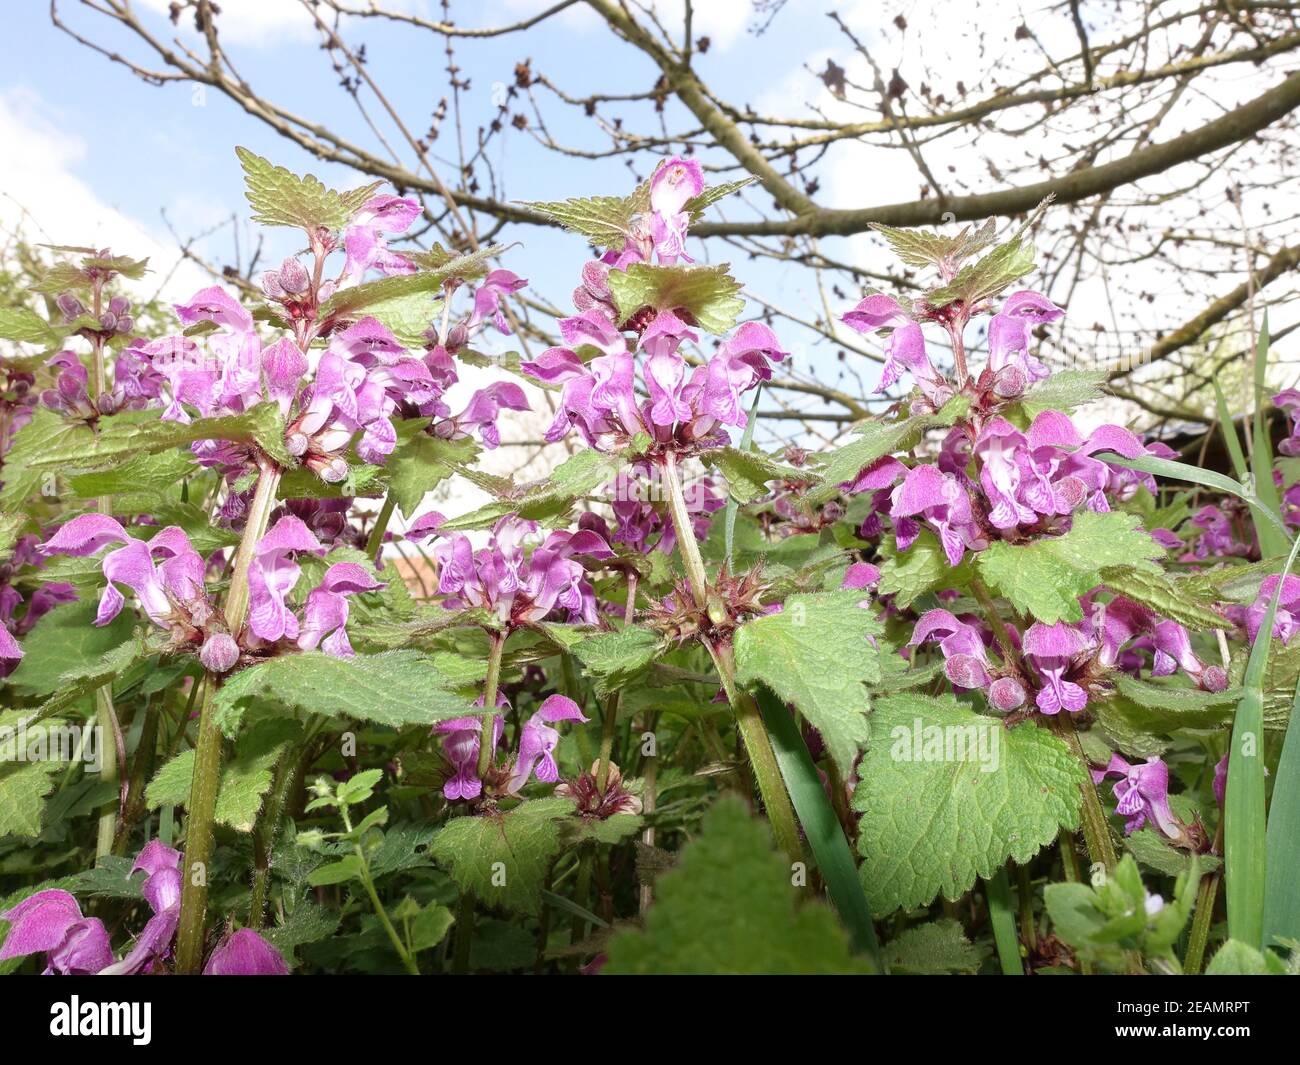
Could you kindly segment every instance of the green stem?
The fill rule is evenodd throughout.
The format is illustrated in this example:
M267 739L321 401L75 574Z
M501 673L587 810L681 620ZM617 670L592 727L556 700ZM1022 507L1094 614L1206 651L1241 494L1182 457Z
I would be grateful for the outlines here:
M490 637L490 646L487 675L484 686L484 705L485 713L482 719L477 768L478 778L483 779L491 766L494 754L494 719L496 715L496 705L502 657L507 636L506 632L491 632Z
M197 974L202 966L209 868L214 844L214 817L221 772L222 736L215 719L216 678L208 677L202 700L186 830L181 906L176 945L176 971L181 974ZM237 553L224 613L231 635L238 641L249 605L248 575L256 544L264 534L276 500L281 471L274 464L264 460Z
M1117 858L1105 813L1090 772L1090 767L1070 714L1066 712L1056 715L1055 722L1062 737L1084 768L1086 780L1081 786L1082 800L1081 816L1083 830L1091 862L1095 865L1100 862L1108 874L1113 871L1117 863Z
M393 493L389 492L376 518L375 524L370 533L367 541L365 550L368 557L373 561L382 548L385 534L396 505L396 500Z
M729 701L778 845L793 862L803 861L803 849L800 841L793 807L759 709L754 698L736 688L734 658L731 646L727 643L708 646ZM669 451L665 457L663 470L676 537L692 592L698 606L703 609L708 601L707 576L677 471L675 455Z
M95 691L96 721L100 734L99 740L101 760L100 775L101 782L116 785L119 779L116 738L119 731L109 682ZM120 797L115 787L113 795L105 804L98 819L96 853L97 860L111 854L118 829L118 815L120 804Z
M254 873L250 890L249 927L256 930L263 926L269 890L271 858L288 799L297 787L309 755L308 739L301 749L287 751L278 765L270 794L259 818L254 837Z
M1197 975L1201 970L1217 900L1220 877L1216 872L1203 877L1199 886L1196 904L1183 965L1184 975ZM1222 848L1224 820L1221 815L1212 851L1220 852Z
M454 974L465 975L469 972L470 957L475 919L474 895L468 891L461 896L455 923L456 930L455 951L452 970Z
M353 842L354 852L360 864L360 878L371 902L374 911L408 973L412 975L420 975L418 965L394 927L378 894L371 876L367 857L359 842ZM352 832L351 820L345 807L341 812L345 827L348 833Z

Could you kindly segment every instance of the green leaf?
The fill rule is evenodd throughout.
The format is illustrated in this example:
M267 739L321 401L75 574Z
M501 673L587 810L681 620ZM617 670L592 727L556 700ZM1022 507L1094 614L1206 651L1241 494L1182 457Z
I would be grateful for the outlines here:
M898 607L907 607L923 594L942 588L949 589L959 588L969 583L972 570L970 560L965 558L957 568L952 567L938 538L928 530L923 530L905 552L889 555L881 566L880 595L894 595ZM894 539L891 534L888 548L893 551Z
M884 946L884 954L891 972L924 975L956 973L975 974L981 965L982 953L966 937L961 925L956 920L939 920L918 925L908 929Z
M1263 942L1268 945L1280 939L1300 940L1300 891L1295 890L1294 871L1300 867L1300 685L1298 685L1274 783L1266 830L1267 852Z
M439 528L445 532L488 528L506 514L515 513L526 519L542 522L553 522L569 514L577 501L610 481L625 461L622 456L589 449L577 453L553 470L548 481L484 506L466 515L448 521Z
M745 303L738 294L743 286L730 275L728 264L687 266L659 266L636 262L623 271L610 271L608 282L620 315L625 321L646 305L660 311L686 312L696 325L707 333L721 334L731 329Z
M63 764L55 759L43 761L22 762L16 761L0 762L0 839L13 836L31 838L38 836L41 830L41 817L47 797L54 787L54 775L63 769Z
M687 201L683 210L689 215L692 224L701 218L708 207L757 181L752 175L743 178L708 187L699 195Z
M25 694L44 697L59 690L69 675L76 677L79 670L93 671L106 654L130 640L134 624L133 616L124 612L105 626L94 626L96 606L93 602L74 602L60 605L43 616L23 640L25 656L6 682Z
M573 813L573 805L567 799L532 799L505 813L491 812L478 816L453 818L438 832L429 848L431 856L448 870L463 893L471 894L485 904L532 915L539 911L541 890L548 870L561 845L561 822Z
M1016 546L999 540L978 555L977 564L982 578L1021 611L1048 625L1061 621L1081 621L1084 615L1078 597L1102 582L1101 570L1111 566L1140 564L1140 560L1161 559L1165 551L1141 528L1138 516L1115 511L1101 513L1085 510L1075 515L1071 529L1064 535Z
M479 450L478 445L469 437L450 440L419 432L407 441L398 445L390 456L385 467L389 488L402 515L409 519L414 516L426 494L444 480L451 476L459 464L473 461Z
M871 743L858 769L860 780L852 806L861 813L859 851L864 858L860 873L873 910L878 916L928 903L940 892L954 901L980 877L988 879L1011 858L1022 865L1057 837L1060 827L1076 828L1085 772L1062 741L1031 722L1008 729L998 720L976 714L952 696L933 698L912 693L877 698L871 719Z
M1275 616L1285 579L1294 565L1300 546L1299 538L1289 554L1276 589L1263 618L1250 652L1243 683L1243 694L1233 722L1224 808L1224 879L1230 937L1258 949L1264 946L1263 937L1267 861L1263 687L1267 668Z
M414 273L390 276L340 290L322 303L318 313L321 320L353 318L374 312L392 314L396 306L408 307L403 313L410 315L409 307L402 302L413 296L438 292L449 279L475 276L483 272L484 263L506 251L504 245L493 245L445 260L439 266Z
M52 451L60 451L78 456L94 445L94 433L84 422L65 420L59 415L45 407L38 407L28 424L18 430L4 459L3 486L0 490L0 507L17 512L28 499L39 491L46 495L56 495L56 472L36 468L35 461Z
M132 668L149 657L149 650L139 638L133 636L96 658L79 662L60 675L57 689L42 703L28 723L45 719L70 708L99 688L105 686L122 677Z
M815 471L808 469L798 469L779 462L758 452L739 450L733 447L706 450L701 457L706 466L717 469L727 481L730 496L743 506L766 493L768 482L789 480L804 482L820 480Z
M62 333L54 328L46 319L26 307L0 307L0 338L45 347L53 347L61 341Z
M751 817L741 800L725 795L705 814L701 834L683 849L678 867L655 879L656 901L647 914L644 930L626 929L610 939L605 974L858 974L872 972L869 962L851 957L846 938L830 910L814 900L798 907L788 862L773 850L767 825Z
M1244 483L1249 474L1249 468L1237 432L1235 424L1218 378L1214 376L1212 380L1216 402L1216 413L1222 434L1238 478Z
M1267 311L1265 311L1261 328L1257 339L1254 362L1254 385L1253 446L1251 456L1251 470L1254 489L1263 509L1272 514L1281 514L1281 507L1278 490L1273 478L1274 470L1271 436L1264 415L1264 405L1267 400L1266 377L1270 339ZM1262 554L1266 557L1285 553L1290 544L1290 535L1271 522L1255 524Z
M914 448L930 429L950 427L967 412L970 400L962 395L951 400L936 414L911 416L894 422L875 420L863 422L853 430L859 438L832 452L828 456L821 487L809 493L808 498L813 505L820 505L839 493L840 485L853 481L861 471L881 458Z
M1107 371L1066 370L1056 372L1021 398L1020 405L1030 420L1045 410L1055 410L1069 412L1078 407L1103 397L1103 386L1109 377Z
M948 283L927 293L924 300L934 308L941 308L959 300L969 307L997 295L1014 282L1032 271L1035 264L1032 244L1015 238L998 246L978 261L963 267Z
M265 795L272 783L274 767L283 753L301 734L301 727L294 720L269 718L239 737L234 758L223 764L215 813L215 821L241 832L251 832ZM194 750L181 753L160 768L146 789L146 801L150 810L165 805L188 807L193 773Z
M583 665L586 673L593 678L597 698L604 699L613 692L621 690L638 674L647 668L661 653L660 635L650 629L629 626L622 629L588 637L573 646L573 652Z
M866 717L870 703L864 684L881 679L881 668L874 638L884 630L869 610L860 607L863 593L851 590L789 596L781 612L745 622L735 633L737 680L744 685L763 682L785 701L794 703L813 726L819 730L833 759L845 777L851 774L858 752L868 736Z
M587 237L592 244L617 250L621 250L630 234L634 217L649 207L647 186L645 193L628 197L600 196L547 202L523 201L523 205L551 219L571 231Z
M1212 607L1213 597L1200 595L1189 582L1155 569L1144 569L1125 565L1106 569L1101 573L1106 586L1116 594L1150 607L1160 616L1177 622L1194 631L1204 631L1224 627L1229 623Z
M214 696L218 724L228 736L239 728L244 703L258 698L329 717L359 719L393 727L427 725L477 712L466 699L449 690L447 679L417 650L399 650L344 659L316 652L277 657L244 670L229 678Z
M363 870L361 859L355 854L348 854L339 860L319 867L309 874L306 883L312 887L319 887L345 883L361 877Z
M310 231L320 227L335 231L346 225L364 204L383 184L379 181L345 193L332 191L311 174L301 177L282 167L273 164L243 147L235 147L244 172L247 200L253 211L253 220L263 225L295 227Z
M173 489L178 483L197 472L199 468L191 453L180 450L168 450L157 453L142 452L131 457L116 467L101 471L72 475L69 479L70 488L79 497L84 499L140 493L148 495L156 501L157 495Z
M996 222L990 217L975 231L968 225L954 236L947 236L927 228L900 228L874 223L870 227L883 235L901 262L912 266L957 266L965 259L992 243L996 236Z
M1205 971L1206 976L1243 976L1286 975L1286 965L1271 951L1262 951L1248 944L1235 939L1229 939L1219 949Z

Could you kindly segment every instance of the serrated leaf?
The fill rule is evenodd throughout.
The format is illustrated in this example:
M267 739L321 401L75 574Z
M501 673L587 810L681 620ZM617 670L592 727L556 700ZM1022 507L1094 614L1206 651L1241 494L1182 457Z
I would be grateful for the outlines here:
M759 452L741 450L730 446L706 450L701 457L706 466L717 469L725 478L731 497L743 506L766 493L768 482L789 480L805 482L821 480L815 470L791 467Z
M1193 595L1193 585L1158 570L1137 569L1128 565L1104 569L1102 576L1108 588L1115 593L1151 608L1160 616L1177 622L1194 631L1204 631L1228 626L1228 622L1212 607L1210 598L1200 602Z
M157 494L171 489L181 481L197 472L199 468L192 454L179 450L168 450L156 453L144 452L128 458L121 465L100 471L73 475L68 480L73 493L83 499L141 493L151 495L156 502Z
M997 295L1015 281L1031 272L1034 267L1033 246L1017 238L1013 239L997 247L978 261L964 266L948 283L926 294L925 301L936 309L960 300L969 307Z
M1046 410L1055 410L1069 413L1078 407L1104 397L1103 386L1109 377L1107 371L1065 370L1055 372L1047 379L1032 389L1021 398L1020 405L1029 420Z
M188 424L160 420L104 419L104 428L89 444L79 441L44 450L29 463L32 469L56 469L100 470L117 468L143 454L153 454L202 440L222 440L258 446L283 466L295 466L297 461L287 452L284 443L284 421L276 403L262 403L241 414L197 419Z
M623 688L639 673L645 669L659 656L661 644L659 635L653 630L632 626L618 630L589 636L572 646L573 652L593 681L597 696L602 699Z
M315 652L277 657L237 673L223 684L214 697L218 724L228 736L238 729L244 704L256 698L330 717L359 719L393 727L424 725L476 713L466 700L449 689L447 680L422 653L412 650L401 650L343 658Z
M70 708L97 689L111 683L147 657L149 653L143 642L137 637L132 636L123 643L110 649L98 658L75 663L59 677L57 689L36 709L34 717L28 723L45 719Z
M276 763L287 748L302 733L299 724L291 719L271 718L261 722L239 738L233 758L223 764L215 812L217 822L241 832L251 832L265 794L270 788ZM165 805L188 807L194 764L194 750L181 753L160 768L146 789L146 801L150 810Z
M853 481L861 471L883 457L911 449L932 429L949 427L964 415L969 407L968 397L957 396L933 415L918 415L891 422L876 420L867 421L854 429L859 438L828 454L823 475L824 482L821 487L809 493L808 498L813 505L819 505L834 497L840 490L840 486Z
M428 850L438 865L445 866L463 893L471 894L485 904L532 915L539 911L540 893L551 862L561 846L561 821L573 813L573 805L568 799L532 799L505 813L492 812L479 816L453 818L438 832Z
M655 902L647 914L644 930L625 929L609 941L603 974L863 974L872 971L867 961L850 956L846 937L830 910L816 901L798 905L787 860L774 851L767 826L751 817L739 799L725 795L704 816L701 835L684 847L678 866L655 879Z
M394 498L400 513L408 519L414 516L426 494L453 473L460 464L472 462L480 449L472 438L446 439L421 432L394 449L384 468L390 492Z
M687 201L683 209L689 216L692 224L700 219L708 207L737 192L758 180L753 175L747 177L707 187L701 194Z
M859 872L874 912L880 915L929 903L938 893L954 901L980 878L989 878L1010 859L1024 865L1063 828L1076 828L1085 771L1062 741L1031 722L1008 729L998 720L976 714L952 696L935 698L911 693L877 698L870 721L871 743L857 770L861 781L853 797L853 808L861 813L859 851L865 857Z
M1239 940L1229 939L1218 950L1205 971L1206 976L1242 976L1287 975L1286 965L1272 952L1267 950L1261 951Z
M863 598L859 591L839 591L790 596L781 612L745 622L735 633L737 680L744 685L762 682L785 701L794 703L805 718L820 732L832 757L845 776L850 775L859 750L867 738L868 693L863 685L881 679L881 668L874 638L884 630L870 611L859 606Z
M94 433L84 422L68 421L49 409L40 406L27 424L18 430L4 459L3 486L0 490L0 507L10 511L18 511L29 498L47 485L54 487L55 472L36 468L34 462L51 451L63 451L79 455L94 444Z
M41 817L47 797L54 787L54 774L62 770L63 764L56 760L26 762L12 761L0 763L0 839L12 836L30 838L38 836L41 830Z
M883 947L884 956L891 972L924 975L959 973L973 974L978 971L984 952L976 948L966 937L961 925L956 920L940 920L919 925L908 929Z
M299 176L282 167L278 166L242 147L237 147L236 151L244 172L247 200L253 211L253 220L263 225L295 227L310 231L320 227L335 231L346 225L360 208L383 184L378 182L344 193L332 191L312 175Z
M882 235L902 262L914 266L935 266L956 267L965 259L992 243L996 235L996 222L990 217L977 231L966 225L956 236L946 236L926 228L901 228L875 223L870 227Z
M1032 614L1036 619L1048 625L1061 621L1081 621L1084 613L1078 597L1102 582L1101 571L1111 566L1130 565L1162 558L1165 552L1142 528L1138 516L1115 511L1100 513L1085 509L1074 516L1072 528L1060 537L1038 540L1020 546L1001 541L993 543L976 557L980 576L1020 611Z
M449 279L476 276L488 260L502 254L506 249L504 245L491 245L450 259L434 269L424 270L415 273L393 275L340 290L323 302L318 312L321 320L351 318L370 313L373 308L392 310L395 303L411 296L438 292Z
M54 328L47 320L35 312L25 307L0 307L0 338L47 347L52 347L60 342L62 333Z
M125 611L105 626L94 626L96 606L93 602L74 602L59 605L44 615L22 641L25 655L14 672L7 679L7 683L26 695L45 696L60 690L68 676L79 670L94 670L105 655L131 640L134 618Z
M972 571L970 560L966 557L958 567L951 567L943 547L929 530L923 530L905 552L890 554L882 564L879 595L893 595L898 607L907 607L922 595L940 588L957 589L969 583ZM895 543L891 535L890 544Z
M636 262L623 271L610 271L608 283L621 317L626 320L643 307L649 306L658 311L685 311L702 330L714 334L721 334L731 329L745 302L738 294L743 286L730 275L728 264L687 266L661 266Z
M621 455L605 453L590 449L577 453L553 470L547 481L522 491L513 488L507 497L484 506L466 515L448 521L439 528L445 532L488 528L506 514L515 513L525 519L546 522L553 521L569 513L577 501L610 481L626 461Z
M575 198L547 202L523 201L523 205L551 219L571 231L587 237L592 244L617 250L621 250L629 236L634 218L648 206L648 196L634 195L630 197L616 197L610 196Z

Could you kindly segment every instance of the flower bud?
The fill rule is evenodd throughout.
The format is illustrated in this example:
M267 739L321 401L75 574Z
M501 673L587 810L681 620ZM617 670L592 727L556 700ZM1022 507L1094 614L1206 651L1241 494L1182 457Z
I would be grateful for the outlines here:
M280 287L289 294L298 295L306 292L309 286L309 277L305 268L296 258L288 257L282 262L278 278Z
M1209 692L1222 692L1228 687L1228 677L1223 667L1212 665L1207 667L1201 672L1200 687Z
M994 681L988 692L989 701L993 708L1004 713L1012 711L1024 705L1026 698L1026 694L1021 684L1014 677L1003 677Z
M226 673L239 661L240 651L235 639L227 633L217 633L208 636L200 651L200 661L210 673Z

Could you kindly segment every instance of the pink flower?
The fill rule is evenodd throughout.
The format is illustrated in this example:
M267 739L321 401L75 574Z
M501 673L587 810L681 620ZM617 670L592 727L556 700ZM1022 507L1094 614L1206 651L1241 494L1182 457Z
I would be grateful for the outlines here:
M550 726L563 721L588 722L576 703L564 695L550 695L523 726L513 773L506 788L512 794L518 792L534 774L540 782L554 782L559 780L559 771L552 754L560 739L559 731Z

